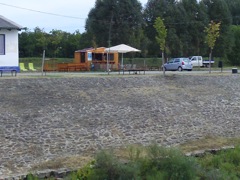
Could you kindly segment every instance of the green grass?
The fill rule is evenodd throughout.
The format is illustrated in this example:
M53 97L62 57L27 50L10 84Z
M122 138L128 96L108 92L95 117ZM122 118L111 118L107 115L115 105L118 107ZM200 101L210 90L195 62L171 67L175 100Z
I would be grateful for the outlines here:
M145 64L147 67L156 66L160 67L162 63L162 59L160 58L123 58L123 63L126 64L135 64L140 67L143 67ZM20 58L20 60L18 61L25 63L25 67L27 67L28 63L31 62L35 65L34 66L37 70L41 70L42 66L42 58L40 57L31 57L27 58ZM213 66L212 65L212 70L220 70L222 69L218 68L218 63L219 61L223 61L223 70L228 70L236 66L234 66L228 65L230 64L226 60L219 58L214 58L215 62ZM65 62L68 63L73 62L74 59L72 58L55 58L56 62L57 63L61 63ZM194 71L197 70L199 70L204 71L204 70L208 71L208 68L204 68L194 67ZM120 63L121 61L121 56L120 54L119 61ZM49 58L45 58L46 62ZM206 59L208 58L203 58Z
M95 156L93 160L88 161L84 166L73 172L68 176L63 179L86 179L84 180L93 179L140 179L153 180L157 179L161 180L168 179L178 180L207 179L240 179L240 147L238 146L234 149L223 150L219 151L215 154L211 154L209 153L199 157L191 157L187 156L178 148L172 148L162 147L155 144L146 147L140 146L130 146L126 149L127 155L123 158L119 158L119 154L112 149L99 151ZM38 179L31 174L29 174L31 178ZM45 167L50 168L46 162Z
M217 174L221 174L224 179L240 179L240 148L239 146L234 149L221 151L220 151L215 154L211 154L209 153L201 158L198 158L198 163L203 167L204 167L207 172L215 172L215 174L217 169L220 172Z
M28 67L28 63L32 63L34 64L34 68L38 69L36 70L41 70L42 66L42 58L38 57L30 57L28 58L20 58L19 61L20 62L24 63L26 68ZM55 58L57 64L58 63L67 62L65 63L73 62L73 58ZM45 61L49 60L49 58L45 58Z

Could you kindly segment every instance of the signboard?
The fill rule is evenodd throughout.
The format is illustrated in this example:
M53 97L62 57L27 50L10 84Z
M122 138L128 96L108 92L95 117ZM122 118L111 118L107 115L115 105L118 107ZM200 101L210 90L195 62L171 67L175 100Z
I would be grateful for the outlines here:
M92 61L92 52L88 52L88 61Z

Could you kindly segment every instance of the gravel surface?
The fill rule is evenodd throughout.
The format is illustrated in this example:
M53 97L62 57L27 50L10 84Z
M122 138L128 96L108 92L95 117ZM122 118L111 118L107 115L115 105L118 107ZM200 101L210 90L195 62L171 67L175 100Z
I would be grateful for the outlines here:
M28 172L32 166L46 160L67 156L78 155L110 147L117 147L136 143L147 145L153 142L166 146L172 146L188 141L210 136L239 137L240 133L240 77L236 75L194 75L170 75L164 78L159 75L132 75L128 76L79 77L23 78L0 78L0 144L0 178L15 174Z

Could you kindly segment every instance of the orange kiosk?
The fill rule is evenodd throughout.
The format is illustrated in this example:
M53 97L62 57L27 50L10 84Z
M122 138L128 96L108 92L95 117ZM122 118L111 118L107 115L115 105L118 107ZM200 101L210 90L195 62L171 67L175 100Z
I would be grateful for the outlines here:
M100 47L98 48L89 48L75 51L74 56L74 60L73 64L78 64L82 69L89 70L91 69L91 67L95 69L93 70L107 70L107 63L110 70L118 70L118 66L119 62L118 57L118 52L114 52L108 53L105 51L107 49L104 47Z

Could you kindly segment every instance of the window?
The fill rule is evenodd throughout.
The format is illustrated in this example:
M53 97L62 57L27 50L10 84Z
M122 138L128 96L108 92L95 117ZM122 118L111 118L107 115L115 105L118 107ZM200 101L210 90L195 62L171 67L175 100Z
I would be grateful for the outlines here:
M85 63L85 52L81 52L81 63Z
M176 60L173 62L178 63L180 62L180 59L174 59Z
M0 55L5 55L5 35L4 34L0 34Z

